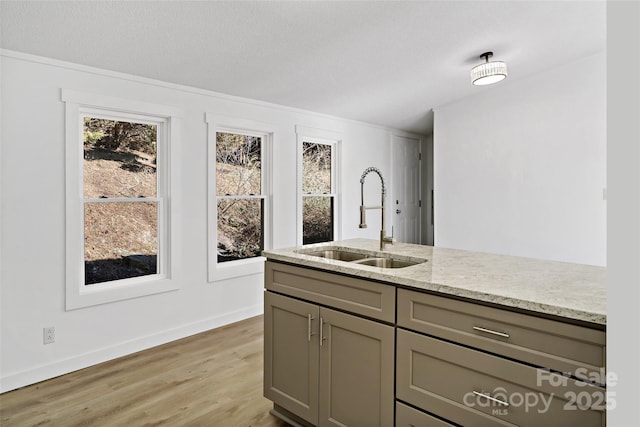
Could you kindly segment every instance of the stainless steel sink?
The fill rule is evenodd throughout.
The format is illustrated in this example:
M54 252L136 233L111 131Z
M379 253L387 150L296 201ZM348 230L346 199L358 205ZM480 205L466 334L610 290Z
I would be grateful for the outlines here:
M324 250L302 250L297 253L307 255L321 257L327 259L336 260L355 264L371 266L381 268L402 268L423 263L428 260L416 259L410 259L398 258L381 254L363 253L351 251L343 249L328 249Z
M333 249L335 250L325 250L309 252L300 252L302 254L321 257L329 259L344 261L349 262L365 259L368 255L355 252Z
M397 259L393 258L379 257L374 257L370 258L362 259L352 262L357 264L364 265L372 266L382 268L402 268L411 266L419 264L426 261L421 261L417 262Z

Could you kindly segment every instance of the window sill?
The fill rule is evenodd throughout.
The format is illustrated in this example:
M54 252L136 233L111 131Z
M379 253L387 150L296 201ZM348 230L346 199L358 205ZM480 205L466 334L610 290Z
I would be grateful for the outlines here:
M233 261L229 261L222 263L216 263L215 268L210 271L208 282L216 282L249 275L262 274L264 273L264 264L267 258L260 256L258 257Z
M161 275L152 275L147 277L134 278L102 283L103 284L82 285L82 288L68 285L66 303L66 311L92 306L161 293L180 289L176 281Z

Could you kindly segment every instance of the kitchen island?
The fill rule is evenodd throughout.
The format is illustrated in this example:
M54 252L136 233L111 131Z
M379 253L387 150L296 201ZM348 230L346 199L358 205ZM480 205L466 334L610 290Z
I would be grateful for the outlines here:
M551 420L562 425L598 426L605 425L606 393L605 383L606 303L605 269L601 267L398 243L381 252L376 240L354 239L293 248L265 251L265 396L274 401L274 414L298 425L541 425Z

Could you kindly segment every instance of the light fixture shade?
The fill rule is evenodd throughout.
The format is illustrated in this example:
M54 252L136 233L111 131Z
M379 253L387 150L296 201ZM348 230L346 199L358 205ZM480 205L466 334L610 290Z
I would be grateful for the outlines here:
M471 82L475 85L486 85L498 82L504 79L508 75L506 63L499 61L495 61L489 62L489 57L493 56L492 52L488 52L481 55L481 58L485 58L486 62L477 66L472 69L470 74Z

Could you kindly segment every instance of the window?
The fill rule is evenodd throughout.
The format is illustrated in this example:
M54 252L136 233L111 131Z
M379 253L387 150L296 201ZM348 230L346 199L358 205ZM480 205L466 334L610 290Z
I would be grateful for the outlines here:
M300 190L299 217L299 243L304 245L329 241L338 240L339 226L337 219L338 206L337 177L338 135L332 132L306 128L297 127L299 146L299 186ZM319 135L325 138L319 138L312 135Z
M172 232L169 171L169 155L176 152L170 149L175 113L166 107L64 90L62 99L66 102L67 177L67 310L177 289L176 282L171 280L172 263L171 253L177 242L177 236Z
M302 226L303 244L318 243L333 240L334 232L334 192L332 158L333 146L329 144L310 142L304 141L302 149Z
M264 125L255 122L207 115L209 126L209 180L210 185L209 200L209 281L213 281L251 274L261 273L263 269L262 251L268 246L270 233L270 206L269 199L271 131Z
M141 276L159 274L158 256L162 230L158 225L165 199L158 193L157 152L159 127L161 145L164 121L155 122L141 119L111 119L105 112L81 110L83 123L83 157L84 267L84 286Z
M216 186L217 220L217 259L218 263L260 256L264 246L264 197L262 187L262 137L239 133L216 132Z

